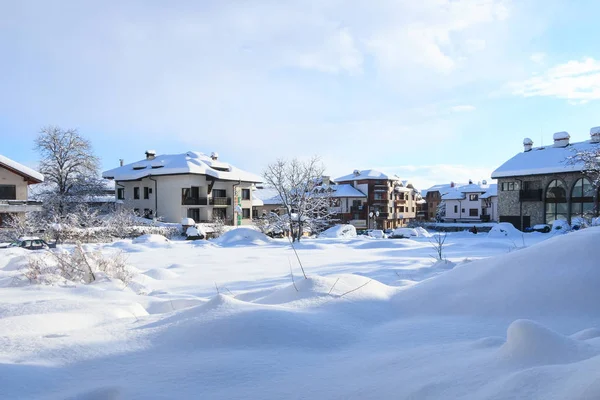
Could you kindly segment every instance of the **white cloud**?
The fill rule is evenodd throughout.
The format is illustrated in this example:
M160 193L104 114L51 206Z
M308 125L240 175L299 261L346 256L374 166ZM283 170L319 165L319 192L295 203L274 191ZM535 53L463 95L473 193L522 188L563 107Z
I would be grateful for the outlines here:
M530 58L531 61L537 64L543 64L546 58L546 54L542 52L536 52L531 55Z
M542 74L518 83L513 83L509 85L512 89L513 94L525 97L533 97L537 96L552 97L569 100L571 104L581 104L590 101L600 99L600 61L588 57L581 60L571 60L566 63L557 65L549 69Z
M475 111L476 107L471 105L458 105L450 108L451 111L454 112L470 112Z

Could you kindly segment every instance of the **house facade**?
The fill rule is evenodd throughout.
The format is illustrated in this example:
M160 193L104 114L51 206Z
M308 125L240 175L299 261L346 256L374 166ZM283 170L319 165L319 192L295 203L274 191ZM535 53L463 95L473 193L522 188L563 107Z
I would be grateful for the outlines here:
M480 222L497 221L498 217L497 204L497 194L496 185L487 185L484 180L484 184L475 184L471 182L467 185L451 187L441 198L446 203L444 222Z
M345 222L349 223L360 229L393 229L397 227L404 226L416 218L418 203L421 198L420 194L409 181L402 181L398 176L392 176L376 170L355 170L353 173L336 179L337 184L346 184L365 194L367 198L353 199L350 208L350 214Z
M435 185L422 192L422 196L425 201L423 208L425 214L424 219L431 221L436 220L437 216L438 207L442 202L442 196L453 190L458 186L464 186L464 184L456 184L452 182L448 184L441 184Z
M511 158L493 172L492 177L498 179L498 212L500 222L509 222L521 230L538 224L550 224L556 220L564 220L570 223L574 217L588 218L598 214L598 200L600 193L593 189L590 179L582 172L584 166L566 161L578 151L596 150L600 148L600 128L592 128L589 141L570 143L570 135L566 132L555 132L553 145L534 148L532 139L527 138L523 141L524 151Z
M28 201L28 193L29 185L35 184L43 182L44 178L42 174L0 154L0 227L10 216L17 215L23 215L28 212L37 211L42 211L41 202Z
M209 156L199 152L189 152L180 154L158 155L153 151L147 151L145 159L104 172L103 178L115 180L115 199L132 208L140 215L149 218L161 217L164 221L178 223L183 218L192 218L196 222L209 222L219 218L228 224L237 225L249 224L252 219L252 186L261 181L260 177L235 167L218 159L218 154L214 153Z

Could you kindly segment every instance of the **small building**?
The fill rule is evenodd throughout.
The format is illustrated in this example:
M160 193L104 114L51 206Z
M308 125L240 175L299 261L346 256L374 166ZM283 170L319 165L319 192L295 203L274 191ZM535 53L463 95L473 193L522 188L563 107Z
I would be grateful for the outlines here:
M446 204L444 221L449 222L478 222L497 221L497 189L495 184L489 185L484 181L482 184L475 184L471 182L467 185L451 187L446 194L442 195L442 199Z
M498 210L500 222L509 222L521 230L537 224L550 224L557 220L571 221L575 217L590 217L598 214L598 189L594 190L591 181L583 172L583 165L568 161L577 151L600 150L600 127L590 130L590 140L570 144L570 135L566 132L558 132L553 135L554 143L549 146L534 147L531 139L525 138L523 142L524 150L507 161L493 172L492 178L498 179Z
M218 159L218 153L213 153L209 156L203 153L191 151L179 154L156 155L156 151L150 150L145 153L145 159L103 172L103 178L114 180L116 189L116 200L122 202L147 218L163 217L164 221L178 223L183 218L192 218L196 222L211 222L218 218L231 225L250 224L252 217L252 186L262 180L259 176L242 170Z
M42 206L41 202L28 201L28 195L29 185L40 183L44 181L43 175L36 171L4 156L0 154L0 225L1 227L10 215L23 215L28 212L37 211L42 211Z
M425 219L432 221L436 220L439 206L442 202L442 196L453 190L458 186L463 186L466 184L455 184L453 181L448 184L438 184L431 187L426 190L422 191L421 195L424 198L425 202L422 208L425 213Z

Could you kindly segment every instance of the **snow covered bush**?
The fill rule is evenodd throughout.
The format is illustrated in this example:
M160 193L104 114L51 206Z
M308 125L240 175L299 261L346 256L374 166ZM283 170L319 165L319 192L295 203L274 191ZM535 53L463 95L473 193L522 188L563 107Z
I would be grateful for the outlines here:
M134 274L127 266L125 258L121 252L112 255L106 255L100 252L87 252L81 244L77 244L73 250L48 251L43 253L30 256L26 267L23 272L28 281L33 284L55 284L61 282L67 282L88 284L93 282L103 275L110 278L119 279L127 286Z

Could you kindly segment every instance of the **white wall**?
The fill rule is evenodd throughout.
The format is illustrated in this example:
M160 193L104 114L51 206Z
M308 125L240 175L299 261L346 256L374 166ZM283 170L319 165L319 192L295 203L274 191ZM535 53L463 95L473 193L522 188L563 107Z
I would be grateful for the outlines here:
M207 194L208 188L206 177L202 175L183 174L185 175L155 176L156 184L151 178L145 178L140 181L128 182L117 182L116 189L125 187L125 197L124 202L128 207L138 208L142 214L145 209L153 210L154 215L161 218L166 222L178 223L182 218L187 217L189 208L199 208L200 220L212 220L212 208L226 208L226 219L232 219L234 215L234 184L237 184L239 194L241 197L241 188L251 189L252 184L247 182L240 183L229 181L216 181L212 189L224 189L227 197L231 198L231 206L215 207L208 205L182 205L182 188L199 187L199 197L212 197ZM251 214L252 205L252 191L250 191L250 200L241 200L241 207L250 209ZM148 199L144 199L144 186L153 189ZM140 199L133 199L134 187L140 187ZM249 224L252 219L243 219L242 224Z
M16 185L16 200L27 200L27 195L28 187L27 183L22 176L16 174L4 168L0 167L0 185Z

